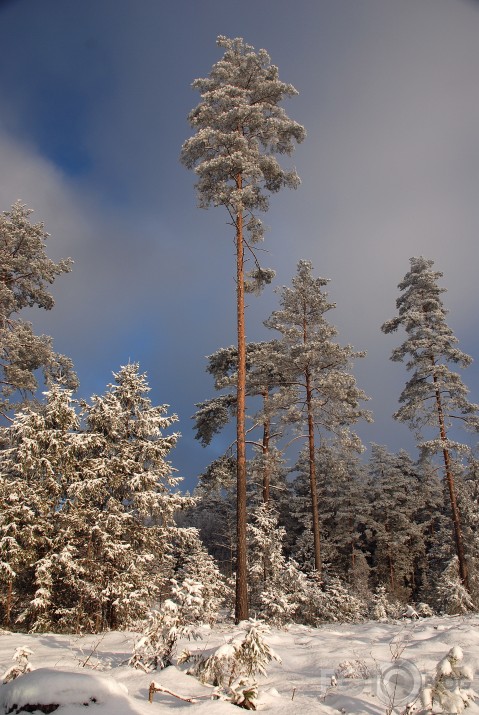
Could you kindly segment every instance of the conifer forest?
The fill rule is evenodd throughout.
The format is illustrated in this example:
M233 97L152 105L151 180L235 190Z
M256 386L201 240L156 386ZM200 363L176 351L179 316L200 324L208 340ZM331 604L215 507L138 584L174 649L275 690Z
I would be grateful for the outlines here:
M391 449L387 444L362 443L361 426L368 422L374 435L374 414L355 368L369 359L367 353L351 345L335 325L335 303L329 293L334 283L307 254L291 265L289 284L278 286L267 250L275 235L265 234L266 218L277 209L276 195L300 188L301 163L295 169L291 156L310 137L294 116L297 88L285 81L266 50L255 48L241 38L218 37L215 60L206 76L194 80L188 134L177 150L180 163L195 183L188 198L218 217L219 232L211 240L229 244L234 314L230 315L234 345L228 335L207 358L195 356L209 377L210 389L191 409L191 424L180 424L174 407L153 401L150 381L131 345L131 360L112 367L112 378L101 393L82 398L73 355L56 353L54 336L39 334L34 324L39 311L55 311L53 285L58 277L68 283L72 258L53 259L55 239L35 209L19 200L0 214L0 633L98 634L127 630L141 633L128 664L147 673L189 661L191 674L222 689L231 703L254 710L256 700L249 678L276 658L261 634L266 628L309 627L474 614L479 610L479 409L468 389L468 369L475 357L463 352L451 325L447 303L448 269L431 256L414 255L406 265L397 265L396 303L388 307L390 317L376 331L393 337L391 357L402 386L389 412L409 429L414 448ZM241 645L201 661L177 650L178 639L195 640L195 628L219 623L250 624ZM225 448L196 477L196 487L188 492L175 465L175 449L186 430L193 430L200 450L221 442ZM275 304L257 341L247 339L249 314L273 288ZM17 671L5 675L6 682L27 671L28 652L16 653ZM461 653L451 650L445 667L460 669ZM430 693L439 692L440 668ZM234 686L235 669L245 677Z

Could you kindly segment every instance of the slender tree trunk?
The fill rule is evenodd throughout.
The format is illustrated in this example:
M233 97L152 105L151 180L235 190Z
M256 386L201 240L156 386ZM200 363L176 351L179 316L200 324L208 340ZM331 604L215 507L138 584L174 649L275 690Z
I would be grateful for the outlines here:
M264 504L268 504L270 499L270 467L269 456L270 434L270 420L268 416L264 419L263 428L262 452L263 458L263 486L262 495ZM268 392L266 391L262 393L263 399L264 411L266 412L268 400Z
M8 582L7 593L7 597L6 601L5 610L4 625L8 627L11 621L11 615L13 596L13 580L11 577Z
M314 567L319 579L321 579L321 538L319 529L318 486L316 476L316 451L314 443L314 427L313 404L313 388L311 382L311 374L307 366L304 375L306 382L306 406L308 413L308 436L309 458L309 486L311 493L311 514L313 522L314 565ZM308 341L308 325L306 317L306 304L303 302L303 343L305 346Z
M351 555L351 567L353 574L355 569L356 561L355 541L354 538L353 538L350 543ZM353 520L350 516L349 521L349 529L351 534L355 533L354 532L353 525ZM349 502L348 505L349 510L351 509L351 505Z
M321 552L318 501L318 496L316 470L315 453L314 427L313 408L312 404L313 394L309 367L306 367L305 373L306 387L306 399L308 422L309 471L310 481L311 502L313 534L315 571L321 580ZM303 344L308 342L306 312L306 305L303 305L304 314L303 323Z
M246 458L245 415L246 361L245 313L244 292L244 255L243 232L243 215L241 209L236 215L236 251L237 273L237 331L238 353L237 405L237 543L235 623L248 619L247 562L246 519ZM236 181L238 190L242 189L242 178L239 174Z
M389 581L391 590L391 594L395 592L395 578L394 561L392 556L390 547L388 545L388 554L387 559L388 557L389 573Z
M443 446L442 450L445 468L446 480L450 499L454 529L455 542L459 565L459 575L462 583L467 590L469 590L468 575L467 566L464 553L464 546L460 514L457 502L454 476L452 470L450 455L447 445L447 435L441 397L436 373L434 369L435 363L434 357L430 357L433 365L433 380L435 388L435 395L437 412L440 431L440 436Z
M312 397L311 378L308 369L306 372L306 397L308 416L308 435L309 457L309 468L313 530L315 570L321 579L321 557L320 534L319 521L318 498L315 456L314 424L312 408Z
M389 525L388 516L386 518L384 526L387 536L387 559L389 575L390 590L393 594L395 590L395 576L394 561L391 549L390 540L390 533L391 533ZM384 471L382 471L383 480L384 478Z

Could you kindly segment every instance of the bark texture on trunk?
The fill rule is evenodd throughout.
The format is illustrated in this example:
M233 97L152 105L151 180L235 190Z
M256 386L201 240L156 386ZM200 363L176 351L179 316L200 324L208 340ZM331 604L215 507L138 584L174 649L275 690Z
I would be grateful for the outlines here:
M264 504L268 504L270 499L270 467L269 458L270 436L270 421L269 417L266 417L263 423L263 437L262 444L263 466L263 484L262 495ZM268 391L262 393L264 410L266 414L268 399Z
M464 543L462 531L461 520L456 494L454 475L452 469L450 454L447 445L447 434L445 425L444 414L440 391L438 385L438 379L434 369L435 361L433 357L431 359L433 366L433 380L435 388L435 395L441 441L444 445L442 451L445 468L445 472L451 507L456 549L459 567L459 574L461 581L465 588L469 591L468 572L464 551Z
M318 497L315 456L314 423L312 409L312 398L311 379L308 370L306 376L306 397L308 413L308 435L309 457L309 469L313 533L315 570L321 579L321 556L320 533L319 520Z
M317 483L315 453L314 425L313 406L313 393L311 376L309 368L307 366L305 371L306 391L306 399L308 422L309 471L311 499L311 506L313 533L315 570L320 580L321 577L321 551ZM306 306L304 303L303 308L304 312L303 325L303 342L305 345L308 341L308 336L306 314Z
M246 465L245 410L246 362L245 310L244 295L244 255L243 232L243 213L239 211L236 218L236 253L237 275L237 326L238 368L237 391L237 543L235 623L248 619L247 562L246 519ZM242 189L242 177L237 176L237 188Z
M6 627L10 626L11 618L11 614L13 599L13 580L11 577L8 582L6 603L5 608L4 624Z

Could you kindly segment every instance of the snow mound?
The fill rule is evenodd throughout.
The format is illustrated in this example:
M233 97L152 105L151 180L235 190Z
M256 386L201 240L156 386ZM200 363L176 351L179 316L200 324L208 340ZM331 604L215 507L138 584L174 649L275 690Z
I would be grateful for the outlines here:
M79 673L50 668L40 668L15 679L0 687L0 713L15 714L24 711L31 711L39 710L46 713L53 712L62 706L72 705L89 706L100 705L106 703L113 706L113 701L119 705L128 703L127 688L110 677L99 673L87 672ZM126 708L117 708L122 710Z

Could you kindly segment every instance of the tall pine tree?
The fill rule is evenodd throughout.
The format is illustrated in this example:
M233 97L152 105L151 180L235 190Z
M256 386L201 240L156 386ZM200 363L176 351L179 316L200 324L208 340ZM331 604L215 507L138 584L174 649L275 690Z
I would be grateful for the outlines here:
M394 416L398 420L406 423L420 435L419 446L431 453L441 453L451 507L460 578L463 585L468 589L468 575L461 521L458 504L452 458L452 452L460 450L462 445L448 438L453 421L474 430L479 429L478 405L468 402L468 391L459 374L451 369L451 364L464 368L472 362L472 358L457 348L458 341L446 321L447 312L440 297L447 290L438 286L438 281L443 274L432 269L434 262L423 257L414 257L410 259L411 268L398 287L401 293L395 304L399 315L383 324L382 332L391 333L402 327L407 335L406 340L392 352L391 359L395 361L406 361L406 367L412 374L399 398L401 406ZM429 440L424 434L425 428L435 428L436 436Z
M281 410L283 423L296 429L296 438L307 440L315 569L320 577L321 566L320 526L318 500L318 482L316 466L317 435L323 440L334 435L360 450L362 446L358 437L348 429L362 418L370 419L370 414L359 404L368 397L357 386L351 370L353 359L364 355L354 351L351 346L341 346L333 340L338 331L325 319L325 314L334 307L323 290L328 280L313 277L311 262L302 260L298 264L296 276L292 279L292 287L282 287L280 301L281 309L273 312L264 325L281 333L277 358L277 363L284 382L271 398L274 409Z
M181 161L186 167L194 169L199 178L196 186L200 207L225 206L235 229L236 264L238 376L237 385L237 543L236 621L242 620L248 617L246 538L246 457L245 434L245 388L246 382L245 287L255 290L271 280L273 272L260 267L253 246L263 238L263 225L257 213L268 210L268 193L275 193L283 187L297 188L300 179L294 170L284 171L274 155L292 153L295 141L300 143L306 134L304 128L290 119L279 105L283 99L298 94L293 86L279 81L277 67L273 65L267 52L263 49L257 52L240 38L230 39L219 35L217 43L226 50L221 60L214 64L207 78L196 79L192 86L201 92L201 103L189 113L189 120L196 133L182 146ZM247 283L244 269L245 251L252 257L254 266Z

